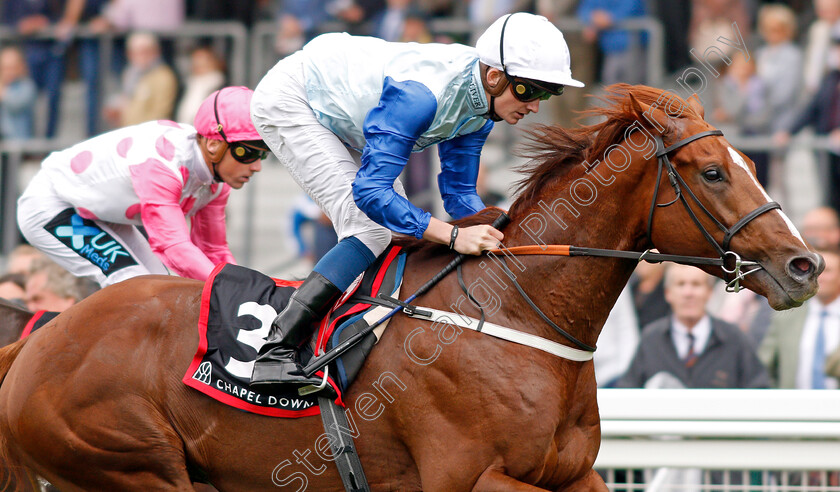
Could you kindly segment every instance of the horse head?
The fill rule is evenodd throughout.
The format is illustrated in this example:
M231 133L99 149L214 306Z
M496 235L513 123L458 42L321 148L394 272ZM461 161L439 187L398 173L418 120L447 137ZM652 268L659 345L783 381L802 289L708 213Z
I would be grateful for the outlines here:
M514 225L506 231L505 245L554 243L624 251L645 251L653 248L662 253L695 257L681 262L697 264L706 271L727 281L731 290L746 287L766 297L776 310L799 306L817 291L817 277L823 268L823 259L807 247L794 225L755 179L755 165L703 119L703 108L695 95L686 101L675 94L652 87L617 84L607 88L604 103L585 112L602 119L600 123L568 129L557 126L540 126L531 132L532 140L523 153L532 160L524 166L517 199L510 210ZM625 283L634 265L627 262L610 270L601 269L602 282ZM606 300L617 298L618 290L612 289ZM577 279L586 282L585 272Z
M723 266L704 265L700 268L735 285L740 284L767 298L773 309L785 309L798 306L816 293L818 276L824 268L823 259L808 248L799 232L778 205L772 201L756 178L754 163L729 143L722 134L705 121L703 107L695 94L686 101L671 93L662 91L653 103L640 102L632 88L625 89L629 108L654 142L656 166L650 166L649 172L657 170L659 178L651 198L647 235L650 246L664 253L722 258Z

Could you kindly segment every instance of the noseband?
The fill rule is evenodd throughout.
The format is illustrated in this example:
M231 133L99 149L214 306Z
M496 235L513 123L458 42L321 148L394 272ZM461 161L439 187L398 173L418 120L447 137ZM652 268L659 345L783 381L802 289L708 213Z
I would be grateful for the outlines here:
M731 228L727 228L703 205L677 171L668 158L669 153L703 137L712 136L724 136L720 130L710 130L695 134L666 147L660 136L655 137L658 166L656 183L648 217L647 232L648 240L652 243L652 228L654 211L659 207L666 207L680 201L694 223L704 236L717 252L720 258L720 265L725 273L734 277L727 285L727 290L737 292L740 288L740 282L745 276L762 268L757 262L741 260L740 256L729 249L732 237L754 219L768 211L782 208L777 202L772 201L758 207L737 221ZM703 225L686 199L686 193L700 209L724 234L723 243L719 244ZM674 190L676 197L668 203L656 203L659 193L663 168L667 174L669 182ZM692 257L684 257L683 261L676 262L693 264ZM745 272L741 271L741 267L757 267ZM727 259L732 261L732 268L727 268Z

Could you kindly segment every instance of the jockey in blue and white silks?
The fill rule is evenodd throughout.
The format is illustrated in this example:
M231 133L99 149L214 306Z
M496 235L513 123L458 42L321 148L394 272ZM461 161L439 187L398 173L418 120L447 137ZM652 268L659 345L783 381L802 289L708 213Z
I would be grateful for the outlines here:
M537 112L541 101L562 93L564 85L583 86L571 77L569 53L561 32L543 17L518 12L498 19L479 39L475 48L456 44L389 43L379 39L336 33L321 35L273 67L257 86L251 106L252 119L260 135L301 187L314 199L334 225L340 242L319 261L275 322L255 364L252 384L287 382L310 384L313 380L301 377L295 349L308 338L311 322L388 246L393 231L443 244L460 253L475 254L496 246L504 236L488 224L459 228L437 219L409 202L398 179L412 152L437 144L442 168L437 180L446 211L457 219L485 208L475 189L481 150L496 120L514 124L530 112ZM351 150L361 151L361 166L352 158Z

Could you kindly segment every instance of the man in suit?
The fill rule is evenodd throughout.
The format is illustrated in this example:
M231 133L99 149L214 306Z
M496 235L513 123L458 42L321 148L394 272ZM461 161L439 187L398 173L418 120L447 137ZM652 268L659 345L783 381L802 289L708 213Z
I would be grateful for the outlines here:
M818 293L804 305L794 310L776 313L766 336L759 348L758 355L769 371L775 387L782 388L815 389L838 389L838 379L826 376L825 367L829 354L840 348L840 249L834 247L816 250L825 258L825 269L818 279L819 287Z
M746 336L735 326L708 315L706 307L712 293L715 279L704 272L692 266L674 264L667 267L665 274L665 299L671 307L672 315L653 322L644 329L636 354L627 371L618 383L618 387L658 387L715 388L761 388L769 386L768 374L751 348Z

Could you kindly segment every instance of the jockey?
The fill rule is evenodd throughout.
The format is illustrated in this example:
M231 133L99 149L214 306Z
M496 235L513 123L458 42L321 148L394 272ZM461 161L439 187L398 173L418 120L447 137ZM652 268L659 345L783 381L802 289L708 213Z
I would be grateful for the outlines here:
M561 32L544 17L518 12L498 19L478 40L475 48L461 45L390 43L374 38L335 33L321 35L275 65L257 86L251 108L253 122L268 146L333 223L340 242L320 260L275 321L254 365L251 384L293 383L303 385L319 383L319 379L302 376L297 350L310 336L312 324L390 243L392 231L444 244L459 253L478 254L499 244L503 234L487 224L458 229L409 203L398 179L411 153L438 143L442 171L437 179L446 210L455 219L470 215L485 208L476 191L480 152L496 120L514 124L529 113L538 111L540 102L563 92L563 86L584 86L571 77L569 51ZM361 152L361 168L356 164L347 147Z
M231 189L239 189L259 170L268 150L251 121L249 111L253 91L245 87L224 87L204 100L195 117L193 126L162 120L114 130L49 155L18 201L18 224L26 239L76 276L88 277L105 286L142 274L167 274L167 267L180 276L205 280L218 262L235 263L226 239L225 208Z

